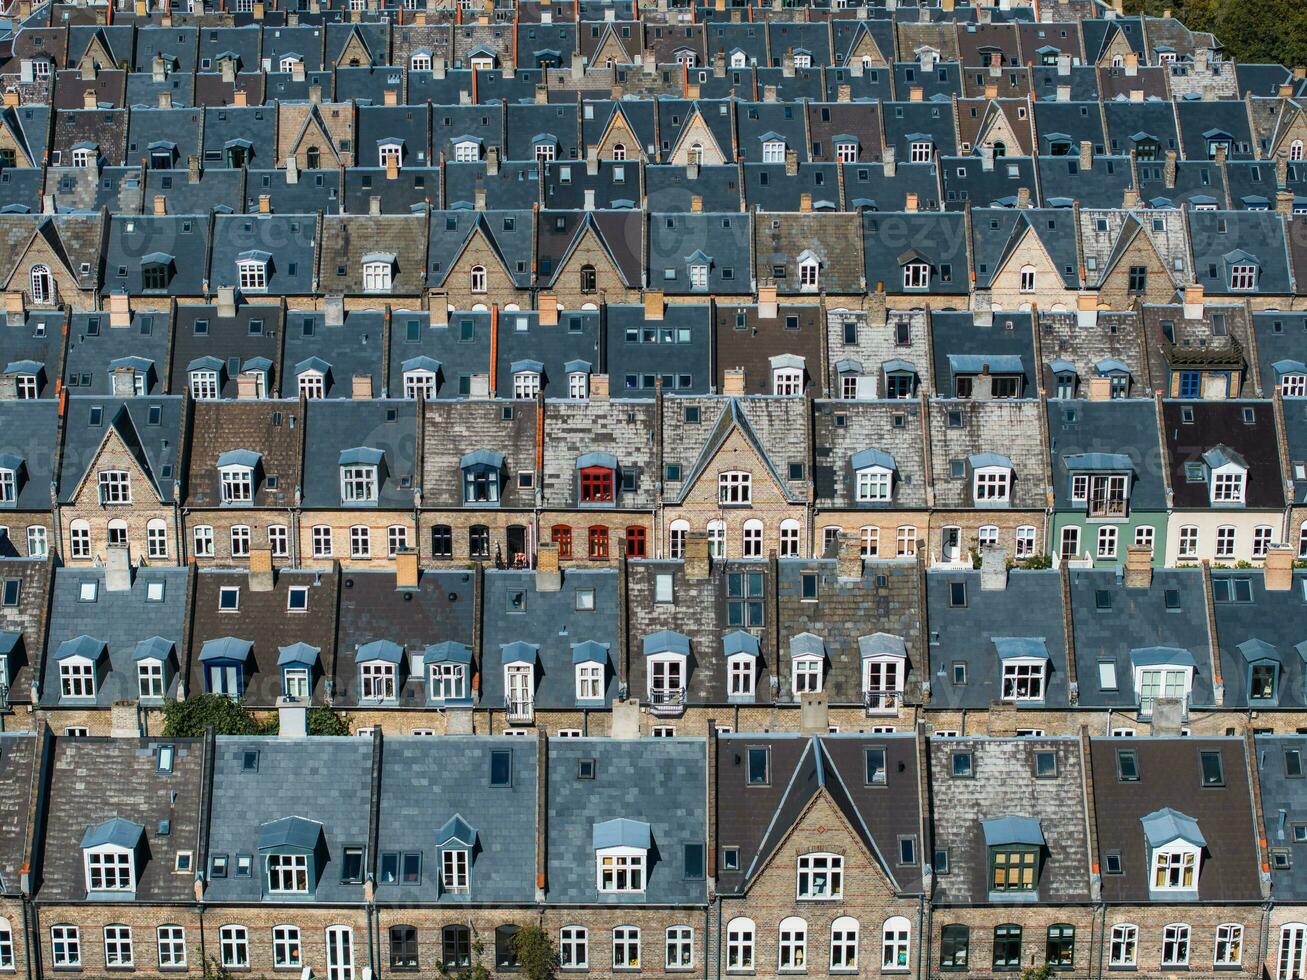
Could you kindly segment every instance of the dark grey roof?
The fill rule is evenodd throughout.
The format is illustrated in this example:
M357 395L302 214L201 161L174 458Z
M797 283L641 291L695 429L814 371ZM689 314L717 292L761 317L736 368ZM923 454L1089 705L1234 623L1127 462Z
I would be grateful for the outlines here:
M1288 867L1271 862L1272 892L1277 902L1293 903L1302 901L1307 895L1307 867L1301 859L1305 843L1296 839L1295 825L1301 824L1303 815L1307 810L1307 781L1301 778L1301 760L1307 749L1307 740L1300 736L1279 736L1259 735L1255 742L1263 824L1260 829L1272 851L1284 849L1290 852ZM1296 753L1297 770L1291 773L1289 759L1290 753Z
M724 213L652 214L649 219L647 273L651 288L661 289L668 294L751 294L750 246L752 235L750 214ZM690 266L703 265L707 267L707 288L693 289L690 279Z
M712 341L712 311L709 306L694 304L668 304L662 321L652 322L645 318L643 305L610 305L606 307L607 334L606 351L611 393L615 396L652 398L655 378L662 378L664 393L695 394L707 392L713 383L708 368L708 354Z
M961 213L951 212L885 213L863 212L862 219L867 288L871 289L883 284L886 292L895 295L904 294L902 267L910 255L931 265L931 284L928 292L932 294L966 295L969 290L969 262L965 221Z
M153 252L171 256L166 290L157 292L166 295L203 295L206 257L209 246L209 222L205 215L115 215L110 218L108 242L105 251L105 265L101 296L125 289L134 296L143 294L142 260Z
M1068 457L1086 453L1123 453L1131 462L1130 507L1133 512L1144 511L1164 512L1167 506L1156 404L1150 399L1091 401L1081 399L1070 401L1049 401L1047 410L1054 495L1059 510L1083 509L1085 502L1072 503Z
M88 470L108 431L112 430L132 454L150 481L150 487L135 487L137 493L156 492L164 503L170 503L174 499L175 482L179 477L177 470L177 448L180 432L181 398L174 396L128 399L74 396L68 399L61 472L59 478L59 503L71 503L83 480L89 479ZM138 504L147 498L134 496L133 500Z
M333 508L342 507L340 480L340 454L346 450L359 447L378 449L384 453L378 490L378 508L410 510L414 507L416 435L416 405L414 401L373 399L369 400L330 399L311 401L307 411L303 469L304 507Z
M701 739L618 740L584 739L560 739L550 743L548 799L548 901L559 904L703 906L707 901L705 880L688 879L685 873L685 846L704 845L707 839L706 752ZM600 894L596 889L594 825L621 817L649 824L652 840L645 892L635 895ZM577 779L580 759L595 760L594 779Z
M41 739L33 733L4 733L0 738L0 758L5 763L0 771L0 888L7 897L20 894L22 869L32 861L27 842L34 808L34 792L39 783L35 776L38 769L38 757L41 747Z
M1223 705L1233 709L1302 708L1307 702L1307 645L1307 629L1303 624L1306 574L1300 572L1293 574L1291 588L1285 591L1268 591L1263 575L1220 570L1212 572L1214 581L1239 579L1248 582L1252 602L1216 601L1213 606L1220 651L1221 673L1224 689ZM1255 660L1273 668L1274 698L1251 699L1251 673ZM1236 591L1232 586L1231 595L1242 593L1241 584Z
M327 326L322 312L298 311L288 314L285 341L283 347L284 365L280 386L283 397L296 397L298 390L297 366L315 356L331 366L325 382L325 397L329 399L351 399L354 376L365 375L369 378L373 395L378 398L382 395L384 314L379 311L363 310L347 312L343 324Z
M0 453L22 459L22 470L16 476L17 500L0 508L0 520L7 511L49 511L51 507L51 488L55 475L53 471L58 419L58 403L53 400L11 400L0 403Z
M213 795L224 804L212 809L208 851L211 863L214 855L229 855L228 877L210 879L205 896L212 902L258 902L262 894L262 861L254 860L254 874L247 878L235 877L236 857L242 854L256 856L262 826L291 816L321 823L325 844L316 856L317 881L311 883L311 894L303 901L362 902L364 884L341 882L343 847L368 845L373 740L350 736L299 739L219 736L213 774ZM245 760L250 752L257 753L254 770L245 770Z
M130 364L135 372L146 374L144 394L159 394L167 380L167 360L171 329L168 314L136 311L128 328L111 330L106 313L75 313L72 318L64 367L65 383L80 394L111 395L113 388L113 371L118 364Z
M1284 221L1274 210L1267 212L1229 211L1205 212L1191 211L1188 216L1197 284L1204 286L1208 294L1229 294L1231 290L1230 273L1232 264L1247 260L1238 258L1242 252L1251 256L1257 268L1256 287L1251 294L1289 294L1292 289Z
M276 214L220 215L214 217L212 251L209 269L210 288L239 287L237 261L240 254L253 250L265 251L272 256L266 267L267 282L265 293L271 295L311 295L314 291L315 260L319 243L316 238L318 218L315 214Z

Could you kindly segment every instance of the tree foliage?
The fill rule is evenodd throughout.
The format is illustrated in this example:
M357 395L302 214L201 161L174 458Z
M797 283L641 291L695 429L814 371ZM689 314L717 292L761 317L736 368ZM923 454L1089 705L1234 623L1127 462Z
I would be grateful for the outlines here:
M557 953L548 934L538 926L530 926L519 930L513 935L510 941L511 948L521 965L522 972L530 980L553 980L558 966Z
M1299 0L1125 0L1126 13L1162 16L1167 9L1191 30L1214 33L1229 57L1243 63L1278 63L1289 67L1307 64L1307 4Z
M350 734L350 727L348 719L326 707L316 707L308 709L307 716L307 733L312 736L337 736Z
M204 735L207 727L211 725L219 735L253 735L261 733L261 727L244 705L222 695L205 693L192 696L184 700L168 700L164 707L164 737L199 737Z

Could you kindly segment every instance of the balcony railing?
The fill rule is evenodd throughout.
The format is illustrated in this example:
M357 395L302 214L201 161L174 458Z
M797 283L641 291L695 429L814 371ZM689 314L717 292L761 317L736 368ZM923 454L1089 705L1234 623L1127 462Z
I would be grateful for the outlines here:
M529 724L533 722L534 716L534 703L532 698L515 698L511 696L505 696L505 705L509 724Z
M864 705L868 715L887 714L896 714L903 699L903 692L895 690L866 690L863 695Z
M1092 518L1125 518L1128 514L1128 500L1125 496L1110 495L1106 496L1097 496L1090 499L1087 510L1088 516Z
M1141 695L1138 713L1139 719L1150 719L1153 715L1155 705L1159 702L1178 702L1180 707L1180 720L1188 721L1190 717L1189 708L1189 697L1187 694L1179 698L1162 696L1158 697L1147 697Z
M652 710L658 714L679 714L684 711L686 690L683 686L673 688L654 688L649 691L649 700Z

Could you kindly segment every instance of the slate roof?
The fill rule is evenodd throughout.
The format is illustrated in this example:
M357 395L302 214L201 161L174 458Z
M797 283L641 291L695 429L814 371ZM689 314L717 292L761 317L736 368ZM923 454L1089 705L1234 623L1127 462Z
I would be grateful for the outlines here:
M29 843L38 782L39 758L43 740L31 733L4 733L0 738L0 758L5 762L0 774L0 887L7 897L20 895L22 868L30 862L32 856Z
M1165 512L1167 501L1158 417L1155 404L1149 399L1101 401L1048 401L1048 425L1055 505L1058 510L1076 509L1076 504L1071 499L1070 457L1086 453L1109 453L1125 455L1130 461L1130 509L1136 513L1140 511Z
M1272 418L1264 405L1236 400L1185 402L1167 400L1163 405L1164 435L1166 441L1174 508L1210 508L1209 483L1189 481L1186 476L1186 464L1200 461L1204 453L1221 444L1239 454L1248 464L1244 509L1283 508L1285 499ZM1192 412L1193 422L1185 422L1183 417Z
M578 468L581 457L587 453L601 452L613 455L618 463L615 506L620 509L653 508L660 476L657 472L654 442L655 408L653 401L555 399L549 402L544 414L543 506L572 510L580 506ZM624 481L634 477L634 491L626 491ZM599 512L612 508L598 507Z
M70 503L87 474L109 430L113 430L132 453L150 481L149 487L136 487L137 493L148 493L151 489L163 503L172 503L177 477L177 449L180 432L181 399L174 396L124 399L75 396L69 398L67 403L61 471L58 481L58 499L61 504ZM140 496L132 498L138 502L147 498Z
M172 341L172 374L167 387L171 393L179 393L189 388L190 365L199 358L215 357L225 363L219 374L220 392L223 398L234 398L237 393L237 377L254 361L261 358L272 362L268 393L275 391L279 376L283 314L279 305L243 303L236 307L234 316L220 316L218 306L188 304L177 308Z
M509 510L533 505L534 492L520 489L515 474L519 471L534 470L537 416L529 407L513 409L511 418L505 418L505 407L491 401L443 402L428 403L425 407L423 454L421 465L423 502L427 506L459 508L464 505L463 475L459 463L465 455L480 449L491 449L504 455L504 477L501 482L500 509Z
M172 654L164 665L165 693L176 698L185 652L183 643L188 612L188 570L175 567L136 568L130 589L124 592L110 591L104 570L97 568L62 568L55 571L51 592L47 648L55 652L64 642L88 635L107 647L107 661L96 665L95 697L89 706L104 708L119 700L139 700L139 688L135 658L138 644L157 636L172 645ZM53 708L87 705L85 700L62 697L59 664L53 657L47 657L40 687L42 705ZM94 583L94 601L84 601L87 583Z
M1307 666L1303 654L1307 647L1299 648L1307 638L1307 631L1300 621L1303 610L1304 584L1307 574L1293 573L1290 590L1267 591L1264 577L1223 570L1213 570L1213 580L1246 580L1251 591L1252 603L1216 601L1213 606L1224 690L1224 705L1228 707L1258 709L1299 707L1307 700ZM1274 668L1274 698L1253 700L1250 696L1250 666L1256 657ZM1250 648L1245 645L1259 642L1268 647Z
M1120 852L1123 874L1102 876L1102 900L1111 905L1148 903L1148 860L1141 818L1168 806L1196 821L1205 840L1198 877L1198 897L1201 902L1252 903L1260 900L1256 835L1243 740L1235 739L1160 738L1138 739L1092 738L1091 745L1095 814L1098 831L1097 862L1101 867L1107 852ZM1224 786L1203 786L1199 754L1204 750L1220 753L1225 777ZM1126 782L1117 780L1116 753L1123 748L1136 751L1140 779Z
M1304 865L1296 859L1302 854L1303 844L1295 840L1294 827L1307 805L1307 782L1290 774L1286 758L1290 753L1297 752L1300 759L1307 746L1307 740L1301 737L1260 735L1255 740L1263 822L1257 829L1272 849L1287 849L1290 853L1289 867L1281 867L1272 862L1270 873L1272 893L1278 901L1297 902L1307 895L1307 883L1304 879Z
M361 902L364 885L341 882L341 862L345 845L366 846L369 840L369 819L374 745L371 739L348 736L304 738L218 736L213 771L213 796L226 804L214 809L210 824L208 855L228 854L233 868L237 854L257 855L261 827L289 816L320 822L325 843L315 862L318 877L310 900L321 902ZM209 880L205 897L214 902L257 902L261 899L261 862L255 860L255 874L244 879L233 874ZM256 751L256 770L244 769L246 755Z
M0 561L0 582L18 581L18 602L13 605L0 607L0 648L4 649L4 662L5 677L9 686L8 698L11 703L30 703L33 699L33 686L46 647L50 583L54 568L50 559L7 557Z
M252 507L291 507L301 478L301 426L303 422L299 401L202 401L195 402L189 451L189 470L186 481L188 507L222 507L219 460L224 453L240 450L258 453L258 460L254 480Z
M1043 408L1035 401L1006 399L993 401L943 400L932 401L929 412L931 469L935 476L935 508L972 507L973 480L967 460L976 453L1000 452L1011 460L1013 467L1010 509L1043 509L1045 505L1045 461L1047 452L1038 419ZM962 477L954 476L954 460L964 463ZM961 413L961 426L953 427L949 422L958 418L951 413Z
M646 319L643 306L610 304L605 307L606 323L605 351L612 395L619 397L652 397L655 381L661 379L664 393L700 394L710 391L713 379L707 367L713 332L712 306L696 304L668 304L661 321L650 322Z
M0 402L0 453L17 457L22 460L22 472L15 476L17 499L0 510L0 516L7 511L49 511L51 507L51 485L55 478L54 459L58 421L58 404L52 400L16 400Z
M342 506L339 469L343 452L360 446L381 450L384 454L378 489L378 508L412 510L416 486L416 449L417 405L412 400L382 399L360 400L312 400L305 420L302 503L304 507L333 509Z
M136 866L136 890L133 897L140 902L183 903L194 899L194 874L174 872L179 851L203 852L202 798L205 788L206 746L200 738L55 738L47 801L48 812L66 814L70 819L46 821L38 897L44 901L81 902L88 899L82 841L87 830L115 817L144 827L145 846ZM174 747L172 772L159 772L158 751L164 744Z

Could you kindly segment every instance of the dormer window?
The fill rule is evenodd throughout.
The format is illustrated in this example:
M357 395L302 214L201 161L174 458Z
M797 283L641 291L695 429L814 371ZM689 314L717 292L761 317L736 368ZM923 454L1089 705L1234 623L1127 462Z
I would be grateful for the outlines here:
M926 262L920 261L907 262L903 267L903 286L905 290L922 289L928 288L930 283L930 266Z
M873 449L856 453L851 459L851 465L855 473L857 501L863 503L884 503L892 500L894 475L896 464L892 456L882 451Z
M1194 819L1168 807L1140 818L1149 855L1150 875L1150 892L1167 894L1191 893L1191 897L1196 897L1202 860L1202 852L1207 843Z
M23 462L15 457L6 458L11 454L2 454L0 458L0 504L12 504L16 502L18 494L19 475Z
M804 385L805 359L795 355L780 355L770 358L772 378L772 390L774 395L780 396L797 397L803 394Z
M541 372L532 370L524 370L513 373L513 398L518 399L534 399L539 395L541 387Z
M1203 454L1203 459L1210 471L1209 486L1210 503L1214 506L1244 505L1246 501L1246 485L1248 468L1241 456L1223 446L1219 446Z
M444 892L456 894L468 892L470 887L470 871L471 857L476 845L477 832L457 813L436 834L436 844L441 856L441 887Z
M534 157L537 163L544 163L551 162L555 159L557 151L556 143L551 136L547 138L538 138L534 145Z
M94 165L98 157L98 151L97 147L89 145L80 145L74 147L72 151L72 165L76 168L89 168Z
M618 463L616 458L608 454L598 453L589 453L578 459L579 501L583 504L612 504L615 500L616 478Z
M740 702L752 702L756 692L756 683L760 653L760 642L754 634L742 630L738 630L723 636L723 651L726 662L728 700Z
M646 890L646 864L651 845L651 833L649 823L621 818L594 824L592 841L596 854L596 888L600 893L621 894L640 894Z
M1230 285L1231 291L1250 291L1256 287L1257 275L1257 269L1255 265L1244 263L1232 265L1230 269Z
M405 369L403 376L404 392L404 398L414 400L420 397L426 400L431 400L436 397L437 389L437 377L435 371L424 368Z
M503 455L487 450L478 450L464 456L461 462L464 478L464 504L491 504L498 503L500 496Z
M976 507L1003 506L1010 504L1013 472L1010 460L998 454L987 453L974 455L970 460L973 472L973 499Z
M812 633L805 632L792 637L790 643L792 686L795 697L808 693L820 693L823 689L824 664L826 657L824 643L821 638Z
M142 274L142 290L147 291L159 291L166 290L174 268L174 259L171 255L160 252L154 252L143 257L141 266Z
M859 637L858 643L862 667L862 688L867 711L871 713L895 711L902 697L906 672L906 646L903 638L886 633L879 632L868 636Z
M737 49L730 54L730 67L733 69L741 69L747 67L748 63L748 58L744 51Z
M689 652L689 638L681 634L666 629L643 637L643 648L646 664L647 686L647 696L655 712L676 713L684 708Z
M1002 665L1002 700L1012 702L1039 702L1045 699L1049 660L1045 642L1042 638L1024 637L994 637L993 642Z
M820 287L820 261L809 251L804 251L798 258L798 266L800 290L806 292L814 292Z
M1276 361L1273 365L1277 375L1279 388L1282 397L1289 398L1300 398L1307 397L1307 365L1300 361L1288 359Z
M392 287L392 279L395 259L392 254L380 253L371 253L364 256L362 262L363 286L365 292L389 292Z
M421 50L414 53L410 58L410 71L430 71L432 67L432 59L429 51Z
M258 841L258 849L263 861L266 892L270 895L308 895L312 892L317 873L316 859L322 835L322 824L300 817L288 817L261 825Z
M384 456L383 451L364 447L343 451L340 456L340 482L342 503L375 503L379 500L380 468Z
M355 659L359 667L360 700L370 702L393 701L397 696L399 668L404 660L404 649L390 640L375 640L358 647Z
M297 373L297 388L299 396L310 400L321 399L325 397L326 381L326 370L322 367L307 367Z
M703 263L698 263L689 265L689 280L691 288L698 290L704 290L708 288L708 265Z
M911 141L909 158L911 163L927 163L931 162L933 155L933 141L919 139Z
M481 158L481 146L478 140L466 139L453 142L454 162L478 162Z
M568 374L568 398L575 400L586 400L589 396L589 376L587 372L575 371Z
M1183 709L1187 710L1196 665L1192 654L1186 648L1150 647L1130 650L1134 684L1139 703L1139 714L1144 717L1151 716L1155 702L1159 699L1180 701Z
M807 69L811 67L812 58L810 54L804 53L796 53L793 57L794 67L800 69Z
M1039 820L1015 816L1005 816L981 821L983 833L987 847L989 867L989 892L994 893L1007 893L1034 892L1038 886L1041 860L1045 844Z
M388 169L392 162L396 169L401 167L403 148L403 140L387 140L378 143L378 166L382 169Z
M221 497L224 503L247 503L253 500L253 468L246 466L232 465L220 468Z
M297 65L301 65L303 63L301 59L294 55L286 55L279 59L279 71L283 73L291 73Z
M762 149L762 163L784 163L786 155L786 145L784 141L779 139L771 139L763 142Z
M107 893L133 893L136 889L138 851L144 834L142 826L120 818L114 818L87 829L82 840L86 890L91 895Z
M270 257L267 253L255 252L242 253L237 262L238 282L239 288L244 292L266 292L268 277L267 272Z
M197 400L212 400L220 397L221 390L218 370L202 368L189 371L189 380L192 397Z

